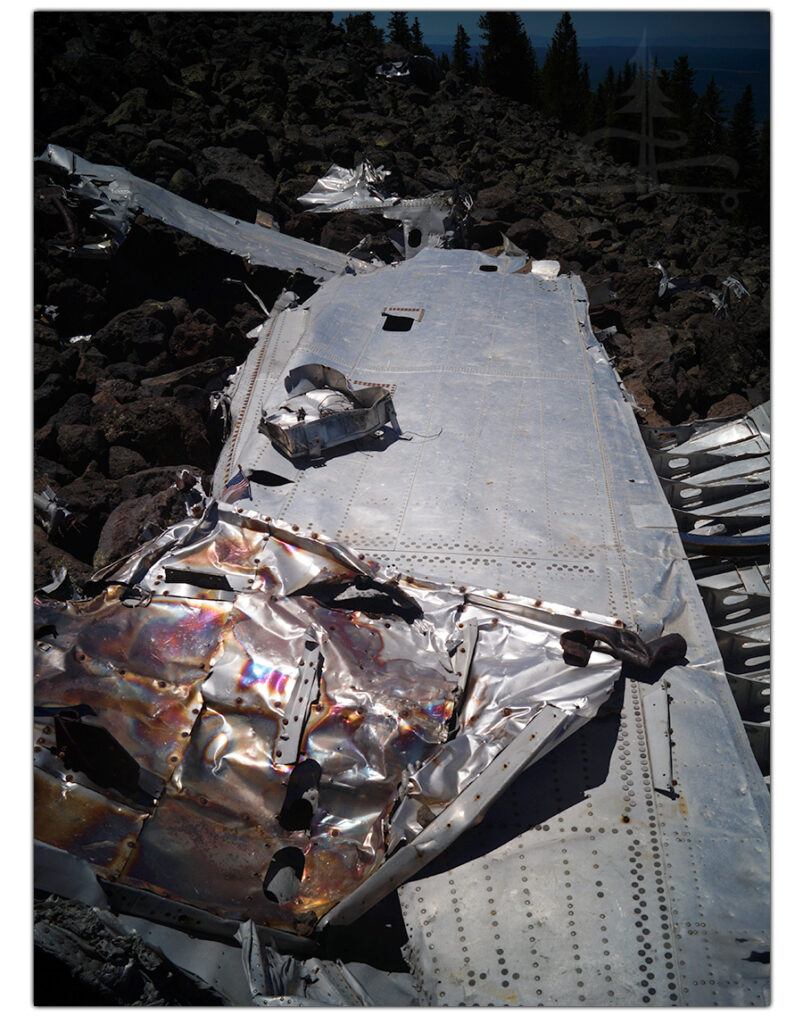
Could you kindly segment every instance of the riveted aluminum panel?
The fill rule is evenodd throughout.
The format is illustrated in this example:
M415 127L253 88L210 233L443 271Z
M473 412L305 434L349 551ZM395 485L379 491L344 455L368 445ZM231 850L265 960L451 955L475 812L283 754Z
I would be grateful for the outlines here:
M669 669L662 678L669 700L655 701L653 678L626 678L604 712L518 779L470 831L399 892L409 936L408 956L423 1002L438 1005L756 1005L768 1000L769 887L768 798L730 693L717 646L669 508L616 375L588 326L586 293L576 277L542 280L479 253L430 251L374 274L329 281L306 306L275 317L251 358L247 385L232 396L241 426L224 452L215 485L222 486L232 465L282 472L254 428L262 407L274 405L287 369L314 360L336 367L355 385L380 384L392 391L404 438L356 448L311 470L284 464L288 483L271 488L253 485L253 504L305 529L318 524L390 570L498 587L619 617L648 639L672 629L688 640L687 665ZM425 311L406 333L383 332L381 310L391 305ZM751 429L731 437L726 430L718 443L750 442ZM281 350L275 338L297 341ZM497 272L477 272L490 261ZM662 788L669 765L671 789Z

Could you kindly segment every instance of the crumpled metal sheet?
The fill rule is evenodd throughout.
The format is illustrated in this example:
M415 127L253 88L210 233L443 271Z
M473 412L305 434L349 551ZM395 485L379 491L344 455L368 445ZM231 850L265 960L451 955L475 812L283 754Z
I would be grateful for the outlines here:
M124 240L137 213L141 212L202 240L215 247L243 257L251 264L293 271L299 270L313 278L325 278L344 272L348 267L353 271L369 270L370 265L336 252L255 224L248 223L219 212L206 209L152 183L131 174L121 167L91 163L62 147L50 144L37 159L67 171L77 179L70 187L70 193L96 202L92 216L111 233L111 245L116 248Z
M340 961L324 961L317 958L309 958L303 961L282 954L270 946L262 943L253 921L246 921L240 927L237 937L242 946L243 968L249 980L252 1004L261 1007L302 1006L310 1007L339 1006L410 1006L419 1004L410 974L384 972L362 963L345 964Z
M564 630L610 619L548 604L391 576L326 537L212 502L202 519L175 526L99 577L110 585L86 602L36 601L35 721L36 839L85 859L102 878L200 907L213 914L307 935L323 918L343 920L365 908L364 885L373 876L370 901L380 898L466 828L509 781L543 749L593 716L612 689L620 667L610 656L595 651L586 669L565 665L558 638ZM323 771L308 829L287 829L279 823L293 764L314 759ZM140 769L137 784L104 778L92 729L104 729ZM276 853L290 849L304 867L294 896L274 903L265 887ZM78 727L80 751L59 749L57 734ZM483 780L484 798L455 809L476 781Z
M418 54L409 54L403 60L384 62L376 67L375 74L377 78L408 84L412 83L421 88L431 91L435 89L443 77L443 73L436 61L426 55Z
M304 205L314 208L317 212L331 212L357 208L364 209L372 206L381 207L386 204L388 197L387 189L381 188L381 183L391 173L382 166L375 168L369 161L365 160L352 169L333 164L308 192L298 197L298 201Z
M323 177L317 181L311 190L298 198L299 202L312 208L313 213L333 213L347 210L381 214L386 218L402 221L402 231L388 230L387 236L404 258L409 259L425 247L443 248L452 243L459 234L473 204L471 197L466 193L456 190L452 192L437 192L423 198L403 199L382 186L382 182L389 173L381 166L375 169L369 161L363 161L354 170L332 165Z

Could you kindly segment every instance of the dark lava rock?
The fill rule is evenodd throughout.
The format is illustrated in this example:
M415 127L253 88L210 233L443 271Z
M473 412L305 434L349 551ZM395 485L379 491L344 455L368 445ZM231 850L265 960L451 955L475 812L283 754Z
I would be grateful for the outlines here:
M203 387L212 381L227 375L236 368L237 362L233 356L223 355L197 363L163 375L144 379L141 383L148 393L155 395L164 395L174 393L176 388L180 385L191 385L197 388Z
M49 374L41 384L34 389L33 397L34 425L45 423L63 404L68 399L75 385L62 373Z
M612 286L617 295L617 306L621 310L624 323L627 328L646 326L658 301L658 287L661 279L659 272L647 267L642 267L612 275Z
M673 352L669 328L658 325L651 328L634 328L630 333L633 352L636 358L644 369L648 370L660 363L666 363L672 356Z
M108 377L108 358L94 346L81 347L79 363L75 373L75 380L90 389L94 389L98 382Z
M97 404L98 396L107 394L120 403L131 402L140 396L140 390L132 381L110 376L97 382L95 390L95 397L92 401L92 408ZM108 370L111 374L111 366Z
M59 351L51 347L34 343L33 350L33 378L35 387L41 385L50 374L57 374L61 372L62 364Z
M467 239L470 248L477 250L488 250L502 245L503 241L502 235L507 233L510 225L504 221L494 220L494 221L475 223L470 226Z
M33 462L33 478L34 492L39 493L48 485L57 493L60 487L72 481L76 477L73 473L56 461L46 458L39 454L35 454Z
M111 479L117 480L148 468L148 464L144 457L131 449L117 445L112 445L108 451L108 474Z
M515 187L495 185L480 190L474 198L475 204L480 210L494 211L492 215L485 214L487 219L497 219L505 221L509 224L528 216L530 212L523 203Z
M117 482L111 481L102 475L96 462L91 462L81 476L61 487L57 494L75 518L75 523L64 531L58 539L59 546L84 562L91 563L103 524L111 511L122 499L122 493Z
M210 205L253 224L258 210L270 208L273 202L275 187L274 179L251 157L237 149L229 147L212 146L202 150L196 160L196 172L203 192Z
M171 487L154 494L147 494L126 499L111 512L101 531L93 564L98 569L133 551L143 543L159 534L170 525L187 517L184 502L176 487Z
M196 411L205 420L210 411L209 391L192 385L180 384L173 389L172 394L174 400L180 404Z
M559 253L564 247L575 245L579 239L578 231L573 224L558 214L551 211L546 211L541 215L540 222L548 237L556 243Z
M102 292L92 285L75 278L68 279L51 285L47 292L46 303L56 307L55 326L58 334L63 337L69 337L81 334L91 334L105 323L109 315L108 304Z
M111 379L139 385L148 372L145 367L128 362L109 363L108 370Z
M88 395L81 392L71 394L50 419L57 425L78 424L89 424L93 401Z
M73 581L80 586L85 583L94 571L91 565L79 559L52 543L44 529L38 524L33 525L33 581L35 589L53 583L54 574L58 572L62 566L66 567Z
M348 252L360 243L363 238L377 231L378 225L376 216L349 211L345 211L341 213L329 216L321 231L320 238L320 245L341 252Z
M695 411L699 393L699 384L695 369L690 372L678 369L670 362L658 362L648 369L646 375L647 390L654 403L656 411L670 422L681 422L689 419Z
M710 418L741 416L749 412L752 407L750 401L742 395L736 394L732 394L710 406L706 414Z
M531 218L523 218L510 225L506 233L511 242L518 246L535 259L540 260L548 257L548 236L541 222Z
M243 361L252 344L237 328L221 328L211 315L202 310L196 310L192 316L177 326L170 339L169 350L171 357L180 368L222 356L232 358L237 362Z
M171 487L175 483L179 470L188 469L194 475L199 478L203 476L203 471L198 467L186 463L181 465L154 467L139 471L119 481L123 498L127 499L144 495L154 495Z
M115 317L104 327L95 333L92 339L93 346L111 362L129 362L145 364L154 356L166 349L170 330L162 320L150 315L142 307L124 312Z
M150 464L167 465L189 462L210 470L214 460L202 419L197 412L180 405L168 398L140 398L124 404L117 402L110 393L97 395L91 421L102 430L108 443L132 449L142 455Z
M60 462L75 473L81 474L93 459L103 464L108 446L102 431L93 425L79 424L63 424L59 426L56 440Z

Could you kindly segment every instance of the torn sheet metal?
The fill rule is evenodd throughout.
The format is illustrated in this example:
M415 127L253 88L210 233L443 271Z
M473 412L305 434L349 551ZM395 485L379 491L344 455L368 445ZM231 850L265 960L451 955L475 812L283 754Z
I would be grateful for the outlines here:
M64 503L57 496L48 484L39 494L35 492L33 498L34 510L41 523L47 531L48 535L61 533L75 525L75 518Z
M166 995L169 1004L186 1001L193 1005L218 1003L234 1006L410 1006L418 1003L410 974L384 972L362 963L327 962L314 957L299 959L277 950L270 936L248 919L225 937L198 937L174 925L183 916L179 905L169 925L111 909L90 865L37 842L35 853L35 885L51 895L35 902L34 947L59 961L70 975L106 995L113 1004L142 987L138 1004L161 1005ZM73 878L72 897L55 896L70 874Z
M406 84L413 83L421 88L429 90L435 89L443 76L443 72L433 58L420 54L410 54L401 60L385 62L377 66L375 71L376 77Z
M649 267L658 271L661 275L661 280L658 286L658 297L661 298L665 295L672 297L680 291L687 290L692 286L687 277L679 277L671 278L666 270L660 261L648 262Z
M206 209L148 181L137 177L120 167L90 163L65 148L50 144L38 159L68 172L72 177L69 194L95 203L92 218L109 232L108 249L117 248L126 237L136 214L143 213L220 249L241 256L252 265L273 267L291 272L298 270L314 278L326 278L343 272L349 267L356 271L369 268L360 261L336 252L255 224L251 224L217 211Z
M367 213L381 213L385 218L401 221L401 230L388 230L387 236L403 257L408 260L425 247L441 248L450 246L459 238L473 204L470 195L457 189L451 192L438 192L423 198L403 199L381 185L388 172L381 167L377 168L365 161L352 170L334 164L310 191L299 197L298 201L318 213L330 213L349 210Z
M365 160L352 170L333 164L308 192L298 197L299 202L321 212L336 212L341 210L379 208L385 205L391 193L381 184L390 173L381 165L376 169L369 161Z
M706 290L707 297L711 299L715 309L715 316L729 316L732 302L737 302L750 294L743 284L735 276L730 276L722 281L722 287L720 292Z
M244 969L250 983L252 1005L263 1007L305 1006L309 1007L342 1006L417 1006L417 996L410 975L380 971L366 964L357 963L345 964L340 961L325 961L312 957L302 961L279 953L272 947L261 942L258 931L251 920L241 925L237 936L242 945Z
M347 379L336 369L318 363L299 366L286 377L287 399L277 411L264 410L258 429L268 436L277 448L290 459L307 457L319 460L332 449L374 434L388 423L397 434L401 433L389 390L378 386L355 389L351 388Z
M88 861L101 878L190 904L214 914L308 935L321 920L344 922L384 895L462 832L520 770L595 714L619 675L619 663L595 651L585 669L566 664L559 639L567 629L613 626L607 618L559 606L394 577L324 536L212 503L202 519L181 523L96 577L107 588L89 602L36 602L35 736L36 838ZM472 626L477 633L470 673L452 659ZM310 761L320 769L298 787L301 804L288 813L287 792ZM468 787L482 786L483 799L465 804ZM407 845L401 857L390 856L403 839Z

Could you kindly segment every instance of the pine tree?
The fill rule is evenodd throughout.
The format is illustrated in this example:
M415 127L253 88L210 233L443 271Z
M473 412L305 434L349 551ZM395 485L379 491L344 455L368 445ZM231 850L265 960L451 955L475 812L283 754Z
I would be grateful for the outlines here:
M383 30L374 24L374 17L372 12L362 12L357 14L349 15L344 18L343 24L346 34L361 42L380 47L384 41L384 35Z
M577 38L570 14L566 11L558 22L545 58L542 76L544 113L557 119L562 126L574 131L582 129L589 98L589 91L584 84L579 55Z
M695 181L709 188L720 188L733 183L733 177L725 173L728 160L723 151L725 140L725 124L722 91L718 88L712 76L704 93L700 96L693 112L691 123L691 154L694 159L709 160L709 164L701 164L695 174Z
M695 105L697 101L697 95L693 85L696 73L690 66L688 56L682 55L675 60L671 71L662 82L662 86L675 114L680 120L680 126L686 131L690 126Z
M770 122L766 120L763 124L759 139L758 150L758 161L756 179L755 207L753 211L753 222L758 224L766 230L770 231L770 165L771 147Z
M410 51L412 43L411 31L407 21L407 12L396 12L391 14L388 25L388 37L390 42L400 45Z
M410 29L411 42L410 47L410 53L429 56L434 60L434 52L424 43L422 30L417 16L416 16Z
M519 14L514 12L488 12L479 17L479 26L485 43L482 47L482 81L490 88L502 95L525 102L531 102L533 97L533 82L536 66L534 51Z
M754 171L758 161L758 141L751 85L748 83L739 101L735 104L727 135L727 152L739 162L748 175Z
M751 85L747 84L740 100L735 104L726 137L726 153L739 164L737 183L739 187L747 190L741 197L740 207L736 215L738 220L755 222L759 220L759 194L763 189L760 172L760 148L755 116Z
M470 72L471 66L470 39L462 24L458 24L452 51L452 67L455 72L464 76Z

